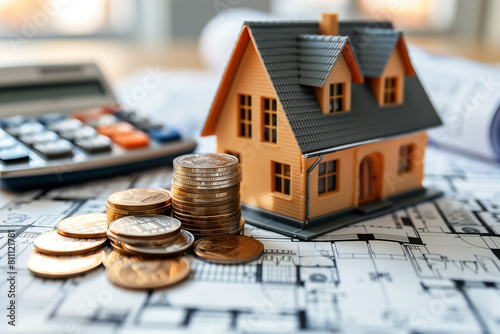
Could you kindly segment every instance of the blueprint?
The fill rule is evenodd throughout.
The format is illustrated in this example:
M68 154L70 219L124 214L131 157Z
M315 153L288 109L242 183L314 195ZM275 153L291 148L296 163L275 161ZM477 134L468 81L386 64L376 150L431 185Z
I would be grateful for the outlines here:
M144 292L127 291L111 286L102 267L87 274L68 279L44 279L33 276L25 266L32 252L33 240L40 234L53 229L59 220L72 215L103 212L108 194L129 187L169 187L172 171L167 167L64 188L15 194L2 192L0 212L0 288L2 316L0 333L241 333L320 333L324 332L357 333L500 333L500 165L474 160L432 147L427 150L425 186L443 189L445 197L335 231L309 242L302 241L247 225L244 233L261 241L265 246L265 252L259 259L244 265L218 265L206 263L191 256L192 272L189 278L181 284L166 289ZM15 327L8 325L8 307L11 300L15 300ZM13 231L15 236L15 260L10 262L9 241ZM15 275L15 298L7 297L12 287L8 279Z

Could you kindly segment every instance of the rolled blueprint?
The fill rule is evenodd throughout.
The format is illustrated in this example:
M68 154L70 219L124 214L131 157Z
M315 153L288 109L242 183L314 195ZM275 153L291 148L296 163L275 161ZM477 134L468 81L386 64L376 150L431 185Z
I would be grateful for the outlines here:
M491 66L456 57L440 56L434 55L413 47L410 51L411 58L421 81L429 95L445 126L428 131L430 140L442 146L466 152L470 154L489 159L500 160L500 67Z

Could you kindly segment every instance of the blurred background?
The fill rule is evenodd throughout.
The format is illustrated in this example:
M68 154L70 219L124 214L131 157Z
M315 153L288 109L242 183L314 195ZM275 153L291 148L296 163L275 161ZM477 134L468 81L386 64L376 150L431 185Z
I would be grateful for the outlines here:
M113 83L142 68L151 65L169 68L205 68L218 65L217 58L224 58L226 54L216 53L207 49L225 39L232 43L239 31L239 27L244 18L285 18L318 20L320 11L338 11L341 20L364 19L375 21L391 20L398 29L404 31L409 42L423 47L435 53L457 55L489 63L499 62L500 58L500 27L500 0L351 0L136 0L0 0L0 66L22 63L39 62L67 62L87 60L96 61ZM210 23L217 26L216 30L210 30L206 25ZM219 62L225 64L226 58Z

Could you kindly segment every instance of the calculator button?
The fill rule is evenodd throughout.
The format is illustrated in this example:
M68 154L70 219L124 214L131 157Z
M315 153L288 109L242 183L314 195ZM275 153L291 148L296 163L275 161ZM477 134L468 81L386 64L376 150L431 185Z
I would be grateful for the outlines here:
M64 114L58 113L50 113L38 117L37 120L39 122L46 126L52 124L59 122L67 118Z
M80 128L82 127L82 122L76 119L66 119L61 121L60 121L47 126L47 129L60 133L71 131L75 131Z
M31 135L27 135L20 137L20 140L29 145L39 144L57 140L59 137L55 132L49 131L44 131L44 132L36 134Z
M61 132L60 135L64 138L71 141L75 141L77 140L84 139L96 136L97 135L97 131L93 128L89 126L83 126L83 127L75 131L71 131Z
M37 122L27 122L18 127L10 127L6 129L6 131L15 136L22 136L35 134L43 132L45 129L43 125Z
M14 127L18 127L27 122L27 120L24 116L18 115L17 116L13 116L8 118L2 119L0 121L0 126L4 128Z
M0 149L0 160L4 162L5 163L15 163L24 162L29 160L29 151L24 147L20 145L16 145L16 146L8 148Z
M0 149L11 148L17 145L18 144L17 141L10 137L5 137L1 139L0 140Z
M141 131L134 131L134 132L126 134L112 136L112 140L118 145L125 149L130 149L143 148L149 146L149 136L145 133Z
M181 137L179 132L171 128L164 126L162 128L156 129L148 129L147 132L151 138L153 140L159 142L167 142L172 141L179 140Z
M111 114L111 111L106 108L102 107L100 108L94 108L86 110L78 111L73 112L71 116L71 117L79 120L82 122L86 123L97 119L106 114Z
M114 136L128 134L132 133L137 130L130 124L125 122L121 122L111 125L104 126L100 126L97 128L97 132L102 135L109 136L107 137L113 138Z
M46 159L52 159L70 157L73 155L72 147L71 143L64 139L60 139L52 142L43 143L34 145L34 148L43 155Z
M97 153L106 152L111 150L111 139L105 136L101 135L96 136L91 138L81 139L76 141L75 144L85 151L90 154Z
M102 116L97 119L93 120L87 122L88 125L96 127L107 126L109 126L120 122L120 120L115 116L111 114L107 114Z

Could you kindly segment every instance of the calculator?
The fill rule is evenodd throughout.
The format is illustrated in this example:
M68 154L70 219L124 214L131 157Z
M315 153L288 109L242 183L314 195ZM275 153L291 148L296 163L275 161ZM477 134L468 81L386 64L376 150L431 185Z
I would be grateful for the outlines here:
M76 64L25 66L0 68L0 182L4 188L15 190L58 186L170 164L176 156L192 152L196 147L196 141L183 137L177 129L155 122L119 105L107 81L95 63Z

